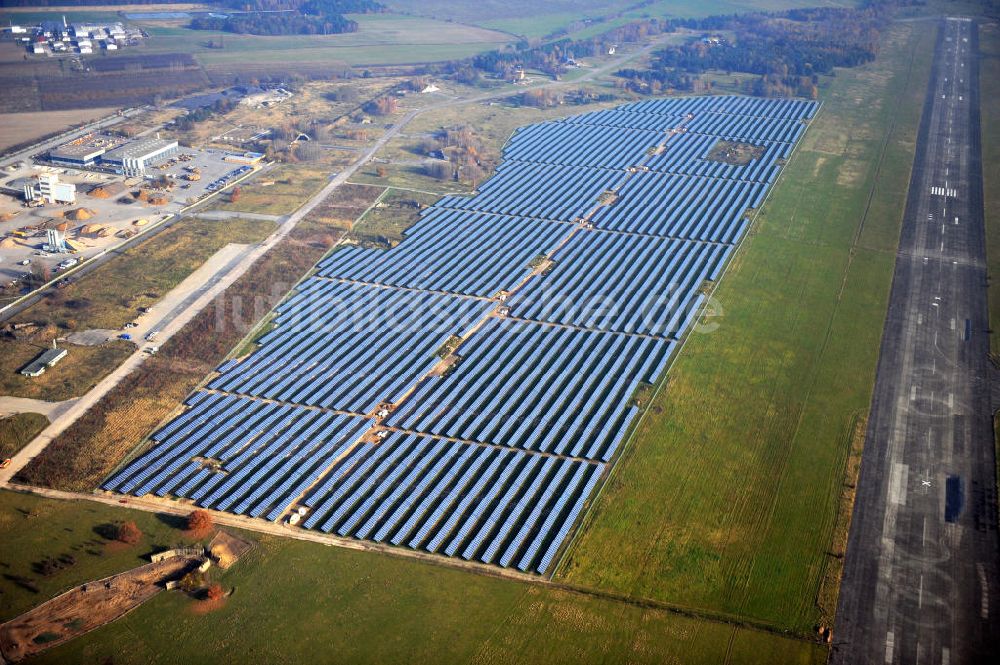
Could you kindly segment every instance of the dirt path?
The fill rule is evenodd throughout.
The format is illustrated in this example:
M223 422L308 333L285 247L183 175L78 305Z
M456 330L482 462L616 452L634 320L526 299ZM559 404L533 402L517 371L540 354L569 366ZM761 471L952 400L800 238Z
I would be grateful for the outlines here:
M47 417L50 421L56 418L67 410L75 403L76 399L54 402L36 399L6 396L0 396L0 417L10 415L22 413L39 413Z
M36 654L82 635L122 616L162 591L165 581L177 579L200 562L199 558L181 556L142 566L111 577L79 585L7 622L0 626L0 653L7 662L15 662Z

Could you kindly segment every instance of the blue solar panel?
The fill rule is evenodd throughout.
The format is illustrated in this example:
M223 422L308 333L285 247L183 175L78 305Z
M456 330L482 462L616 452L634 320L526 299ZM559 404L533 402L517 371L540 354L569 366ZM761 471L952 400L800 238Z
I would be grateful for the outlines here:
M502 164L474 196L446 196L423 212L400 244L389 250L344 246L330 255L275 311L274 328L262 337L253 353L221 363L206 388L188 396L186 410L154 433L150 447L103 482L104 490L177 497L210 508L273 521L296 512L304 528L546 575L637 418L636 390L661 378L679 342L748 226L816 108L815 102L724 96L653 99L524 127L505 145ZM724 162L711 157L720 141L744 143L745 159ZM438 354L446 342L457 339L446 362Z

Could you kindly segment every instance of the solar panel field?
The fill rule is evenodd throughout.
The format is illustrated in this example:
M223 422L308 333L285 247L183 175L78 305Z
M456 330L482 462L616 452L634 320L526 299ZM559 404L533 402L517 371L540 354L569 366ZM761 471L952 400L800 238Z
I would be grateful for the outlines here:
M636 391L661 379L675 349L777 175L816 109L814 102L719 96L653 100L522 128L509 140L497 173L473 197L445 197L426 210L400 245L386 251L347 246L332 253L277 311L275 325L252 354L222 364L204 387L187 399L187 410L153 434L151 446L103 482L109 492L179 498L203 507L274 521L296 514L300 527L544 575L550 573L565 540L637 417ZM714 158L720 145L742 144L753 156L745 160Z

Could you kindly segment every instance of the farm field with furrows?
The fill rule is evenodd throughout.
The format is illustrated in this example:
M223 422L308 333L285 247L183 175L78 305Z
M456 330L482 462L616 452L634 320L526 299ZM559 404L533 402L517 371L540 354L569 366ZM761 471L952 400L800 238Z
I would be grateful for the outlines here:
M346 245L330 254L281 306L251 354L223 362L202 389L187 398L187 409L152 435L151 444L102 483L102 489L138 496L173 497L207 508L343 537L361 539L529 573L550 574L568 535L640 411L633 397L659 380L711 284L718 276L817 108L815 102L719 96L661 99L524 127L509 140L498 171L472 197L446 196L424 210L392 250ZM741 163L714 158L719 146L737 143L756 156ZM615 215L618 206L643 205L645 216ZM626 251L645 259L624 264L619 257Z
M839 73L822 95L823 105L785 169L746 244L713 297L722 311L711 334L693 334L629 442L611 478L586 519L555 579L643 598L656 598L695 608L758 620L804 634L832 621L853 487L844 470L854 468L870 397L920 113L930 65L933 23L894 24L875 63Z

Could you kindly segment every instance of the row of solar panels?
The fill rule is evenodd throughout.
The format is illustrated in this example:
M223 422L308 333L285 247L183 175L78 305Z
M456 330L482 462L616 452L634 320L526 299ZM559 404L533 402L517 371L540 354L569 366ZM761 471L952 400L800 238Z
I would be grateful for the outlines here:
M602 464L552 457L494 447L446 442L422 436L395 432L380 445L360 444L304 502L314 510L303 523L306 528L405 547L544 574L603 470Z
M239 397L200 392L189 399L190 410L155 435L160 444L104 482L103 489L138 494L173 495L189 499L202 507L275 521L306 493L304 504L312 510L303 523L305 527L504 566L514 566L523 571L544 573L603 471L604 465L488 446L457 443L397 432L377 445L355 443L371 422L365 419Z
M707 280L714 280L732 247L726 245L585 230L580 230L552 256L554 267L547 274L528 282L507 301L511 316L529 320L581 327L585 329L676 337L684 330L699 304L699 291Z
M305 503L305 527L544 573L638 412L632 398L641 384L661 377L680 334L693 317L705 280L714 280L746 225L746 209L760 205L776 167L792 146L772 140L812 112L814 104L737 98L701 98L632 105L600 114L637 123L620 131L582 117L518 132L505 150L506 161L475 197L446 197L427 212L396 249L380 252L358 249L339 250L278 309L275 327L248 358L224 363L209 389L191 396L190 408L154 435L154 446L107 481L105 488L125 493L182 496L210 508L274 520ZM760 130L764 155L745 167L706 162L704 153L731 128L746 136ZM549 267L506 300L507 318L481 318L498 304L488 299L523 282L542 255L553 254ZM378 443L357 443L374 422L362 415L409 395L385 420ZM445 373L428 375L447 339L473 331ZM666 129L693 124L709 113L702 125L720 132L710 140L694 132L672 135L662 153L648 149L668 139ZM672 172L624 171L632 160ZM594 211L592 231L571 223Z
M620 443L635 412L630 400L641 382L652 382L661 375L675 344L671 340L589 331L492 318L460 347L461 362L447 375L423 379L413 394L385 420L389 426L427 434L604 461L609 460Z
M500 290L510 289L530 274L532 260L554 248L572 232L573 226L566 223L433 207L407 233L405 242L388 251L347 246L337 251L321 263L318 274L326 277L347 279L372 283L493 298Z
M388 289L312 278L277 310L276 328L260 339L261 348L242 362L229 365L208 385L211 389L360 414L372 413L381 401L396 401L439 360L434 354L452 334L462 335L493 306L491 302L416 291Z

